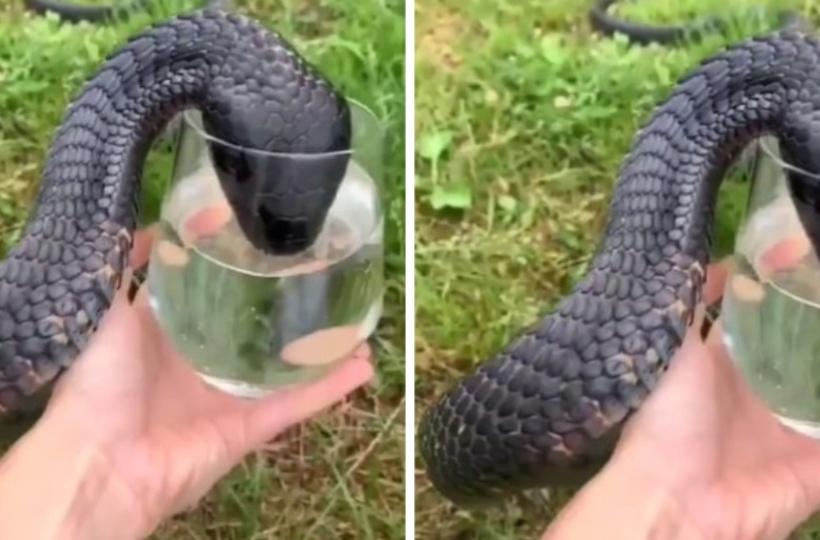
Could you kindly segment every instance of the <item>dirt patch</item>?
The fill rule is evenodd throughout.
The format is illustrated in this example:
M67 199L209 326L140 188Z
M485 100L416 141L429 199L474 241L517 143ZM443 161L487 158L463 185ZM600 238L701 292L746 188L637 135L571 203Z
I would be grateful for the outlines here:
M456 71L463 62L463 57L458 50L457 44L461 42L467 31L469 24L460 14L446 8L438 7L426 7L425 10L433 13L425 13L423 17L417 17L416 44L416 52L419 63L424 63L451 71Z

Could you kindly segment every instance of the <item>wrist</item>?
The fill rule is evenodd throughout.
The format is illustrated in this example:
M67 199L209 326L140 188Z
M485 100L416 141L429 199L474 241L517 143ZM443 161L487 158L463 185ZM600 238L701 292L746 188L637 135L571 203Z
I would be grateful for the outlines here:
M134 539L145 529L141 512L135 512L134 497L112 472L109 458L98 445L77 435L70 426L47 414L24 436L18 441L0 461L0 538L15 538L59 540Z
M679 539L698 540L706 537L688 520L678 497L648 476L613 459L585 486L578 492L552 523L541 540L555 540L603 537L619 540L675 540Z

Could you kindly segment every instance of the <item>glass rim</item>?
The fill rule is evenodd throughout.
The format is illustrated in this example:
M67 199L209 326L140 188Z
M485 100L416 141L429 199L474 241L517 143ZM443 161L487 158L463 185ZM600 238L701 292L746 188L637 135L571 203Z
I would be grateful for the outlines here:
M803 169L784 160L781 156L779 152L771 147L771 144L777 142L777 138L770 136L758 138L757 146L762 149L764 153L778 165L782 168L820 181L820 174L812 173Z
M292 159L318 159L349 155L355 154L355 149L352 144L350 149L325 152L291 152L269 151L238 145L225 141L206 132L200 121L194 116L202 112L198 109L185 109L181 115L186 126L190 127L202 138L213 143L240 151L245 153L275 157L286 157ZM345 98L348 105L352 109L359 109L379 127L379 136L384 137L384 125L380 118L368 107L358 100ZM351 143L356 135L352 134ZM355 124L350 126L355 129Z

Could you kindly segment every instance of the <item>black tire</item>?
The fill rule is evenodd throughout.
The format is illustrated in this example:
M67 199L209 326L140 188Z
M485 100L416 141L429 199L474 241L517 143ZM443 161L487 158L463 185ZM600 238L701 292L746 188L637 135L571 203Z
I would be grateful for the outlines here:
M633 43L641 45L655 44L674 45L683 43L687 41L698 40L709 34L724 32L729 28L728 20L715 17L706 18L687 25L652 25L619 19L609 14L609 9L619 0L596 0L595 5L590 9L589 16L591 26L598 32L608 36L623 34ZM797 13L793 11L784 11L779 14L782 27L787 28L810 28L809 24Z
M81 22L104 23L119 17L124 16L135 11L144 10L150 5L151 0L132 0L119 5L86 5L54 0L25 0L25 4L28 10L44 15L48 12L52 12L58 15L64 22L77 23ZM203 3L208 7L226 10L230 8L230 0L209 0Z

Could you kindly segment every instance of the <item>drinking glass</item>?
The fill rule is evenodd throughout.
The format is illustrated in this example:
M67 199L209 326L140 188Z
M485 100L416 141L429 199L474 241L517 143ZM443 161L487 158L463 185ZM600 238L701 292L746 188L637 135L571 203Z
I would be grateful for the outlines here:
M231 394L244 397L260 397L278 388L319 378L363 343L374 330L381 315L383 292L383 195L382 182L384 129L374 114L360 104L349 100L353 130L352 145L346 172L316 241L300 253L273 256L255 248L243 232L220 184L209 147L228 146L234 156L245 153L258 159L261 154L294 171L293 166L338 159L340 154L281 154L237 147L206 134L199 111L183 112L171 184L163 200L157 236L152 252L147 281L152 308L173 344L207 382Z
M738 230L731 273L726 288L722 305L725 343L734 361L752 387L783 423L811 436L820 438L820 261L804 231L786 185L786 173L796 168L783 161L774 138L763 138L756 143L752 165L752 182L745 220Z

